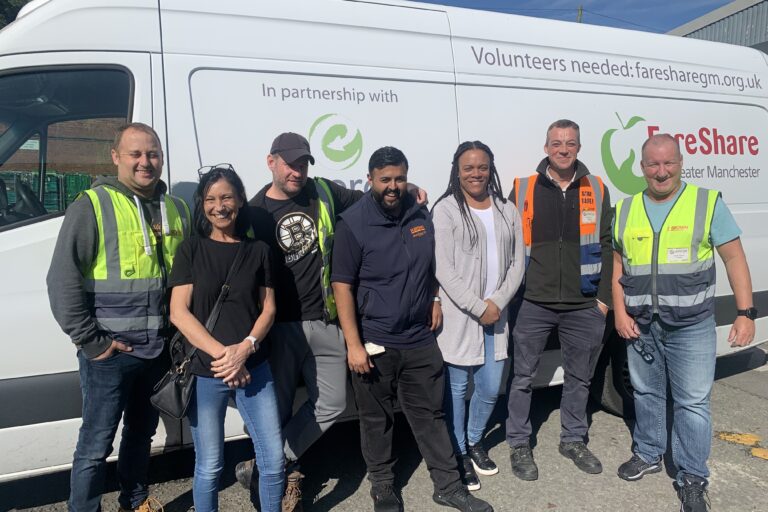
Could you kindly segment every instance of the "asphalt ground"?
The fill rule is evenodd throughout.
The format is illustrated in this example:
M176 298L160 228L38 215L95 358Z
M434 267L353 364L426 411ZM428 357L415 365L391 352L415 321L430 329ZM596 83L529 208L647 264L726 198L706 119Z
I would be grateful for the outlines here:
M560 387L534 391L532 419L535 435L534 454L540 469L540 479L535 482L521 482L511 474L504 435L505 397L501 398L490 423L485 443L500 468L498 476L481 477L482 489L475 494L491 503L497 512L522 511L677 511L680 505L673 487L674 471L668 454L665 472L647 476L637 482L625 482L616 476L616 468L630 457L631 425L620 418L605 412L593 403L590 407L590 448L603 461L604 471L601 475L586 475L558 453ZM709 463L711 474L709 494L713 511L768 511L768 365L766 361L766 345L720 360L712 396L714 432ZM353 421L335 425L303 458L303 470L307 475L304 485L304 510L309 511L372 511L365 469L360 453L358 424ZM430 511L445 510L431 502L432 485L424 462L403 416L398 414L395 441L400 457L396 467L397 485L401 488L406 510ZM60 473L0 485L0 511L18 510L65 511L69 472ZM165 512L190 511L193 462L192 450L183 451L153 457L151 469L152 494L165 503ZM248 441L237 441L227 445L225 469L221 484L220 507L222 511L254 510L250 494L234 480L234 464L250 457L252 452ZM116 485L112 463L109 474L109 492L102 500L105 511L116 510Z

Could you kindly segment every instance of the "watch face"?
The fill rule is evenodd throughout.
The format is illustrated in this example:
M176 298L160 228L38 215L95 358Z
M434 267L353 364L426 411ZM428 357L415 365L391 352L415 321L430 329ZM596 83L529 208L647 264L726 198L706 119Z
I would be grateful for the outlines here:
M753 307L743 310L738 310L737 315L740 316L744 316L754 321L757 317L757 309Z

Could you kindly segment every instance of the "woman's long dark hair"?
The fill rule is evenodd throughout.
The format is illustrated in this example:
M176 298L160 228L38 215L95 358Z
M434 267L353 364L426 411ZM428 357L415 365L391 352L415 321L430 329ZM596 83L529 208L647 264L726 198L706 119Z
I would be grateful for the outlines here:
M498 199L503 203L507 203L503 195L497 170L495 166L493 153L489 147L480 141L465 141L458 146L453 158L448 187L444 194L435 202L435 207L440 200L450 196L454 197L458 205L463 222L470 234L470 243L473 247L477 242L478 235L476 227L469 213L464 194L462 190L459 178L459 159L466 151L473 150L480 150L484 152L488 155L490 172L488 186L488 190L492 200L491 203L494 204L493 197Z
M238 211L237 217L235 221L235 235L241 239L245 239L250 228L250 214L245 189L241 179L231 166L220 166L214 168L202 175L194 195L194 232L201 237L209 237L212 231L211 223L206 217L204 209L204 200L211 186L221 179L226 180L235 190L243 204Z

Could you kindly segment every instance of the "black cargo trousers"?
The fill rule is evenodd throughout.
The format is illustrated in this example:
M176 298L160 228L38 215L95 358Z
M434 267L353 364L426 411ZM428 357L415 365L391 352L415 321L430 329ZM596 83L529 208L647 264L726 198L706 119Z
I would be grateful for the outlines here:
M396 398L411 428L420 451L426 463L436 491L442 494L449 493L462 485L443 411L444 377L442 355L435 341L425 346L402 349L386 348L385 352L371 357L374 367L369 374L352 373L352 383L359 416L362 452L372 485L393 484L394 478L393 467L398 459L393 452L392 442L394 422L393 406Z

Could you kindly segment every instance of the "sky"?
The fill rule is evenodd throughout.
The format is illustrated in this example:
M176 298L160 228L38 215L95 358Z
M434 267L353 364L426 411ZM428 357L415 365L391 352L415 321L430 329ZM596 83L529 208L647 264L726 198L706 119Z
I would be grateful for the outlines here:
M576 21L579 6L583 7L582 22L591 24L659 33L665 33L675 28L731 2L731 0L550 0L546 2L539 0L418 0L422 2L488 10L567 21Z

